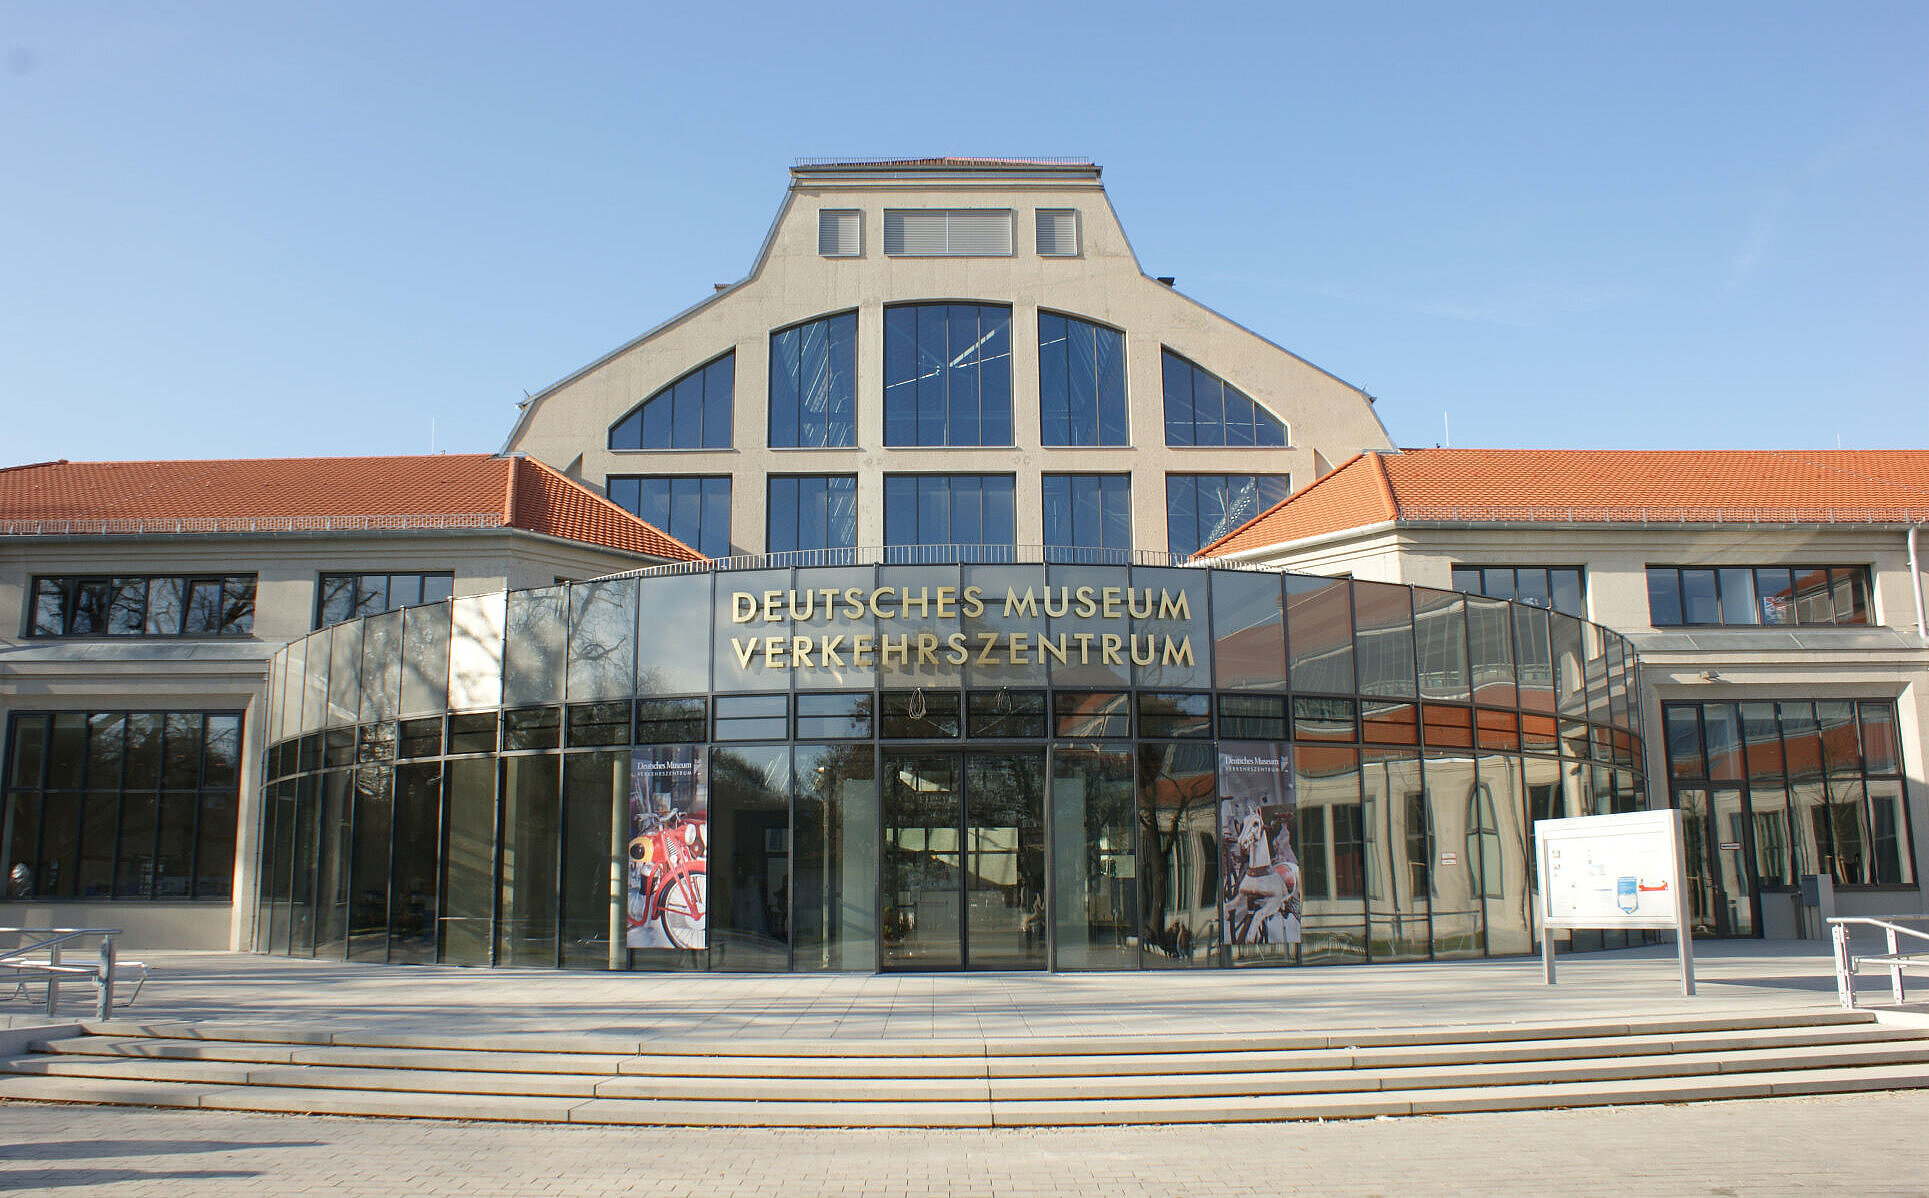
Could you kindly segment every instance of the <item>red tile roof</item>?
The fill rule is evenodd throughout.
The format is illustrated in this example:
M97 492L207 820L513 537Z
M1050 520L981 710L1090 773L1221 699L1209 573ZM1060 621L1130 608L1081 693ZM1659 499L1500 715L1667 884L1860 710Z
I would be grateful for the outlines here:
M1569 523L1929 523L1929 450L1823 451L1687 451L1424 449L1360 455L1200 551L1204 556L1258 549L1384 522Z
M342 531L451 528L515 528L599 546L673 560L703 560L696 551L546 465L528 458L475 454L423 456L107 462L50 462L0 469L0 535L266 531Z

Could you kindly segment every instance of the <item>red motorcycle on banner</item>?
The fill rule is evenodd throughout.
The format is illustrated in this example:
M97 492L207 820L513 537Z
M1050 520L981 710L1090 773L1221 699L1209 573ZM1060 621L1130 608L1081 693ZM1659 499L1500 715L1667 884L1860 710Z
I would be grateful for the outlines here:
M647 828L631 839L629 853L633 878L628 919L632 945L637 943L637 933L653 922L659 923L662 936L672 948L697 949L706 947L707 866L703 819L691 819L674 810L666 815L645 817Z

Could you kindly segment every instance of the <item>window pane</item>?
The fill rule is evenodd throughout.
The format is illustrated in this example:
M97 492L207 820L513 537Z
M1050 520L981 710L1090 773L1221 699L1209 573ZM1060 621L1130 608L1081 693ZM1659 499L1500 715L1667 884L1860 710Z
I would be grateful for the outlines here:
M1728 568L1718 571L1722 622L1728 624L1749 624L1757 622L1758 609L1754 588L1754 571L1746 568Z
M1683 622L1687 624L1716 624L1720 622L1720 615L1715 572L1711 569L1681 569L1681 597Z
M1651 624L1657 627L1680 625L1683 621L1683 611L1679 577L1675 569L1662 567L1648 567L1647 572Z
M607 442L612 450L717 448L731 445L732 396L734 381L734 352L688 373L650 396L611 426Z

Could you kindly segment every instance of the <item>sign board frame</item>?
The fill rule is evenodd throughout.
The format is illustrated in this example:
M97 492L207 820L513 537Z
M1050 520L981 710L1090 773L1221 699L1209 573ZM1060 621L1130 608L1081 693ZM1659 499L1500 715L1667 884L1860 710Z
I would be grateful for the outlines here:
M1675 929L1684 997L1695 995L1692 942L1682 844L1683 813L1679 808L1537 821L1534 827L1544 980L1550 985L1556 984L1555 947L1550 931L1569 929ZM1574 910L1573 895L1582 891L1595 898L1611 892L1615 898L1588 911ZM1669 895L1672 901L1646 912L1639 909L1642 894ZM1556 911L1556 896L1564 900Z

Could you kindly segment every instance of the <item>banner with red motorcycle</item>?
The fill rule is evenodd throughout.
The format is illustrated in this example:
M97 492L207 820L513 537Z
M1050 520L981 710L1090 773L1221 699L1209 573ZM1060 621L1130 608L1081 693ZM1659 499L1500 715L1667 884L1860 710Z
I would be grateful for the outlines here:
M627 946L633 948L703 949L707 944L707 821L708 793L706 756L701 745L666 745L632 750L629 813Z
M1221 741L1218 750L1218 771L1223 923L1226 942L1231 945L1288 945L1300 942L1302 900L1299 865L1293 844L1296 798L1289 746L1284 743Z

